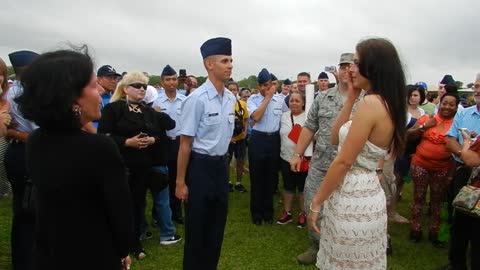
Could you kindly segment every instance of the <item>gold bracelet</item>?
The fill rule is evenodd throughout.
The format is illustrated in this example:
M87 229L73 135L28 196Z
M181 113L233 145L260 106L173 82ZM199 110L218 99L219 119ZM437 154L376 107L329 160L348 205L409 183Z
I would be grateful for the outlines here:
M320 210L316 210L312 209L312 201L309 206L309 210L314 213L320 213Z

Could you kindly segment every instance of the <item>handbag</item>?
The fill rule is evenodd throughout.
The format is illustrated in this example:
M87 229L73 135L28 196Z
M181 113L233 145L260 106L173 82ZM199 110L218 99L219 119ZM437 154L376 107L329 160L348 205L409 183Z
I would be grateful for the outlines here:
M472 185L472 179L478 178L478 168L472 171L472 174L466 186L462 187L461 189L453 201L453 205L455 209L465 214L475 217L480 217L480 188L476 185Z
M294 142L296 144L298 141L302 127L302 126L298 124L294 124L293 116L290 112L290 116L292 124L292 129L288 135L288 138ZM301 156L301 160L299 172L308 172L310 160L310 157Z
M301 160L299 172L308 172L310 160L312 158L303 156L302 155Z
M155 193L161 191L167 187L169 183L168 171L168 167L166 166L155 166L151 168L150 173L150 177L149 181L148 186L151 191Z

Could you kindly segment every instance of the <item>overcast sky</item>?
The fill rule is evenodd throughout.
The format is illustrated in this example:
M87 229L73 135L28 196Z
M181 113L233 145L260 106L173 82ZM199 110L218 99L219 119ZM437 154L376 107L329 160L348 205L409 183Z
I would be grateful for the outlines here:
M480 22L479 18L480 0L396 0L365 0L347 1L297 0L230 1L226 0L170 0L139 0L133 1L95 0L76 1L58 0L2 0L0 20L0 57L8 63L8 52L25 49L41 52L57 49L67 42L78 44L88 44L97 66L110 63L118 72L140 70L159 75L165 65L170 64L174 69L186 68L189 75L206 76L199 49L200 45L209 38L223 36L231 38L234 63L233 78L239 80L259 72L264 66L280 79L293 78L301 71L310 72L314 80L325 66L336 65L342 52L353 52L357 42L363 38L373 36L385 37L393 42L400 54L405 67L408 82L425 81L429 84L437 84L444 74L452 74L455 79L467 83L472 82L476 72L480 72Z

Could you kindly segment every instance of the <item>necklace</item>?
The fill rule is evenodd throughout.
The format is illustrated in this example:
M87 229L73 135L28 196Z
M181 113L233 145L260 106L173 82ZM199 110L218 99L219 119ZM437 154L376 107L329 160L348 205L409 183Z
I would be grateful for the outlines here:
M128 104L129 111L131 112L138 113L142 113L142 112L139 105L137 104Z

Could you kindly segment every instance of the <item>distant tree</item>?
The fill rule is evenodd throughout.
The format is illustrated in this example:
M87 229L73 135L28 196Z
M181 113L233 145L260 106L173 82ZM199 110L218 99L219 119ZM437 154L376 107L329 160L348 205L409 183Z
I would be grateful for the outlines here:
M257 85L257 77L253 75L252 75L247 78L241 80L236 83L238 83L240 87L246 87L250 89L252 89L256 87Z
M12 66L9 66L7 67L8 71L8 76L9 76L15 73Z
M456 81L455 83L458 89L461 89L463 86L463 82L459 81Z
M151 75L149 78L149 83L147 84L152 85L160 84L161 77L157 75Z
M199 86L203 84L207 79L208 78L203 76L200 76L196 77L198 85Z
M468 83L466 87L469 89L473 87L474 83L469 83L469 85Z

